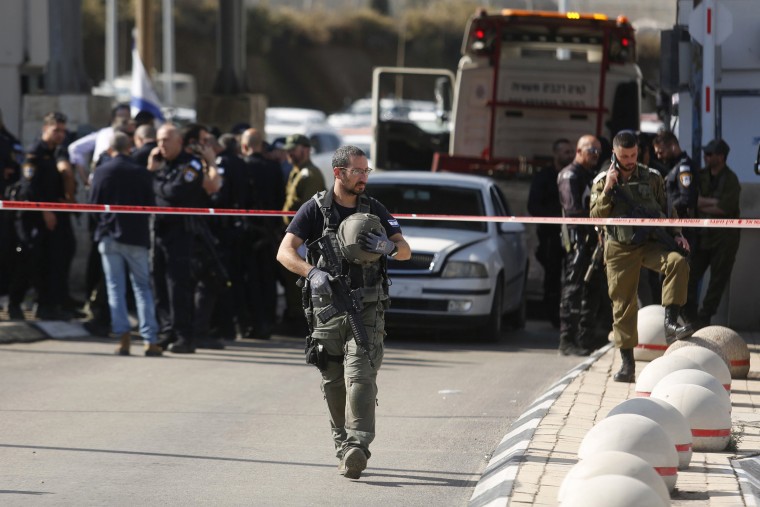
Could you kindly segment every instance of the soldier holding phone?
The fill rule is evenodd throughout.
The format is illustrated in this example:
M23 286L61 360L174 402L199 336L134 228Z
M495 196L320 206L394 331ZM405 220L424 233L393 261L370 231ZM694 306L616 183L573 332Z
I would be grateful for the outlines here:
M623 365L613 379L619 382L635 382L635 364L632 349L638 344L637 325L637 290L641 266L663 273L662 303L666 311L664 329L667 341L686 338L693 332L689 326L680 326L677 321L681 306L686 304L689 269L687 260L680 252L670 250L652 235L636 235L633 226L606 226L605 258L610 297L613 304L613 329L615 346L620 349ZM667 203L663 180L659 172L637 163L638 148L636 135L628 130L615 135L613 142L613 158L609 169L596 177L592 186L590 206L590 217L595 218L628 217L633 204L666 217ZM680 234L680 230L673 230L675 241L682 249L689 251L688 241ZM626 198L621 198L617 192L624 192Z

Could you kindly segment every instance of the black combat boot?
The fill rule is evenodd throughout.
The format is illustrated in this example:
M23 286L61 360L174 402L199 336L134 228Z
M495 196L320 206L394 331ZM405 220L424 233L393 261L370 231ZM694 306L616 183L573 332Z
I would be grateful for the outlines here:
M590 351L584 348L578 346L570 340L561 336L558 350L561 355L565 355L588 356L590 353Z
M619 371L614 375L613 380L617 382L633 383L635 380L635 362L633 353L633 349L622 349L621 347L620 352L622 360L622 365Z
M679 305L668 305L665 309L665 319L664 323L666 342L669 345L673 343L677 340L681 340L689 337L695 332L691 324L679 325L678 320L680 309Z

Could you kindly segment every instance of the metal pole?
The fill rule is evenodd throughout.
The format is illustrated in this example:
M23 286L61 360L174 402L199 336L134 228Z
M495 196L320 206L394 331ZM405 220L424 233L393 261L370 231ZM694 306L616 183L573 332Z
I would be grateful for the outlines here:
M173 14L173 0L163 0L162 6L163 6L162 20L163 24L163 65L164 75L166 80L164 89L165 93L164 101L166 106L174 107L174 83L175 61L174 29Z
M148 0L136 0L136 24L137 38L136 42L137 48L145 68L149 74L154 69L153 55L153 26L152 3Z
M117 22L117 9L116 0L106 0L106 19L105 28L106 32L105 49L105 79L108 87L114 89L114 83L117 73L117 64L118 60L117 47L118 27Z
M702 133L702 147L715 137L715 54L716 40L715 40L717 21L716 0L705 0L704 4L705 10L705 30L703 44L703 74L702 97L702 119L701 123Z
M406 22L402 18L401 25L399 30L397 47L396 64L397 67L405 67L405 55L406 33ZM403 96L404 78L402 74L397 74L395 81L395 98L400 100Z

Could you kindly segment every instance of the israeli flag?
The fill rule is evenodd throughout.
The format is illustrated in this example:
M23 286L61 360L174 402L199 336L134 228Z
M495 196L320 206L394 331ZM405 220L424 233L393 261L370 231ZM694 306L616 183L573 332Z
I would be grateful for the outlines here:
M138 112L142 111L146 111L152 114L155 118L161 122L166 121L160 108L160 102L154 89L144 66L137 48L133 46L132 53L132 64L131 97L130 104L132 117L135 117Z

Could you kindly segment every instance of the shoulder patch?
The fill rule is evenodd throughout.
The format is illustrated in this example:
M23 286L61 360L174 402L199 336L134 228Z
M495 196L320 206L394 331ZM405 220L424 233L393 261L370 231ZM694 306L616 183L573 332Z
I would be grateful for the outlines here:
M679 168L679 173L689 173L691 172L691 168L690 166L686 164L682 164Z
M397 228L399 227L399 222L394 218L392 218L388 220L389 225L392 227Z
M308 168L304 168L300 170L299 174L301 178L308 177L310 176L310 171Z
M197 171L201 171L202 169L202 165L200 161L196 159L192 159L188 165Z
M217 156L215 160L215 162L217 165L222 164L223 160L221 156Z
M36 166L35 168L34 164L29 163L25 163L22 167L22 174L25 179L30 180L33 178L36 171Z
M199 176L199 172L193 168L191 163L191 166L185 167L182 171L182 178L186 183L190 183L196 180Z
M691 177L691 173L689 172L680 172L678 176L680 182L682 186L687 188L690 186L692 178Z

